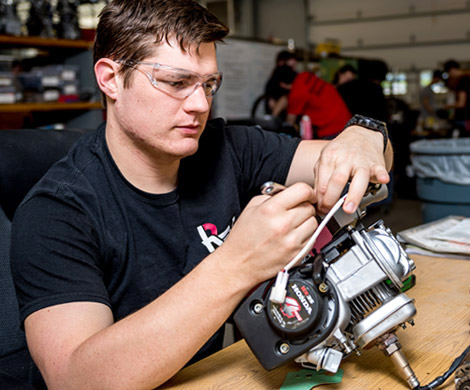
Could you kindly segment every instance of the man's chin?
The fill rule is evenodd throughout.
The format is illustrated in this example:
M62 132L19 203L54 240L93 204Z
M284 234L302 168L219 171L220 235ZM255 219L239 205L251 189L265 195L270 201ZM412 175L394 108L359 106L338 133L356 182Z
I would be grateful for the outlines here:
M199 146L199 142L195 141L195 142L191 144L185 145L185 147L181 148L178 154L182 158L188 157L194 155L198 150Z

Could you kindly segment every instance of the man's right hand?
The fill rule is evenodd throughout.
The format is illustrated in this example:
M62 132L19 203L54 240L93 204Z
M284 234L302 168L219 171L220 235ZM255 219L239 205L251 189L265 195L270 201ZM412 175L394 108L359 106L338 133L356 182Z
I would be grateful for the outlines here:
M225 253L227 259L236 259L234 277L239 277L242 273L246 279L253 286L274 276L288 264L306 244L318 226L314 204L316 202L315 193L311 186L304 183L297 183L271 197L266 195L255 196L248 204L233 227L231 232L225 242L218 250Z

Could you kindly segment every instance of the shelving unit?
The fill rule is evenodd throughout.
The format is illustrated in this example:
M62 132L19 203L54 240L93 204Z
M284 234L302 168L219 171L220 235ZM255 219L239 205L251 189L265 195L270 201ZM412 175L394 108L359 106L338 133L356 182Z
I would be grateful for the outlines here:
M30 103L0 104L0 129L17 129L43 126L53 123L64 123L66 127L95 128L103 119L103 111L100 101L93 101L89 102L74 102L66 103L62 102ZM33 48L38 50L37 60L41 59L41 65L45 62L77 66L81 88L97 91L92 66L92 57L91 50L93 42L82 40L56 39L37 37L23 37L0 35L0 53L8 53L13 51ZM99 100L98 93L94 93L95 100Z
M8 113L27 112L38 111L36 112L56 111L83 110L102 109L101 103L97 102L79 102L65 103L59 102L57 103L26 103L4 104L0 104L0 113Z
M25 48L29 47L38 48L62 48L74 50L89 50L92 46L92 42L88 41L80 40L56 39L49 38L35 37L21 37L4 35L0 35L0 48L2 49L6 47L13 48L23 47Z

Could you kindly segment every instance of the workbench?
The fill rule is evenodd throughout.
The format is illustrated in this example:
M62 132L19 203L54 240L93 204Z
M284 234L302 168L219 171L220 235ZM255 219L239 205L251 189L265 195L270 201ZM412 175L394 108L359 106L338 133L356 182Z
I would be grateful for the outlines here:
M415 326L408 325L404 330L400 328L397 332L403 350L422 386L447 371L454 359L459 356L470 343L470 260L461 260L414 255L412 257L416 264L416 286L405 293L416 301L417 314L414 318ZM284 381L288 372L300 370L300 365L291 363L268 372L259 363L249 349L246 343L242 340L195 364L184 369L159 389L190 390L242 389L253 390L268 390L279 389ZM342 383L324 385L314 388L333 390L401 390L409 388L407 382L403 379L391 360L375 347L364 351L361 356L351 355L342 362L340 367L344 370ZM446 390L455 389L452 375L440 389Z

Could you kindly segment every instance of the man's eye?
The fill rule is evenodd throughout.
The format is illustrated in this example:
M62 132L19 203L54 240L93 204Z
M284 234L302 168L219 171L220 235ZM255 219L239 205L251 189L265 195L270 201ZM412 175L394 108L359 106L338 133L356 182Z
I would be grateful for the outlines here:
M207 89L214 89L216 86L217 85L215 81L209 81L205 83L204 82L204 87Z
M163 80L159 80L159 82L163 83L172 88L181 89L186 88L188 85L189 84L185 81Z

